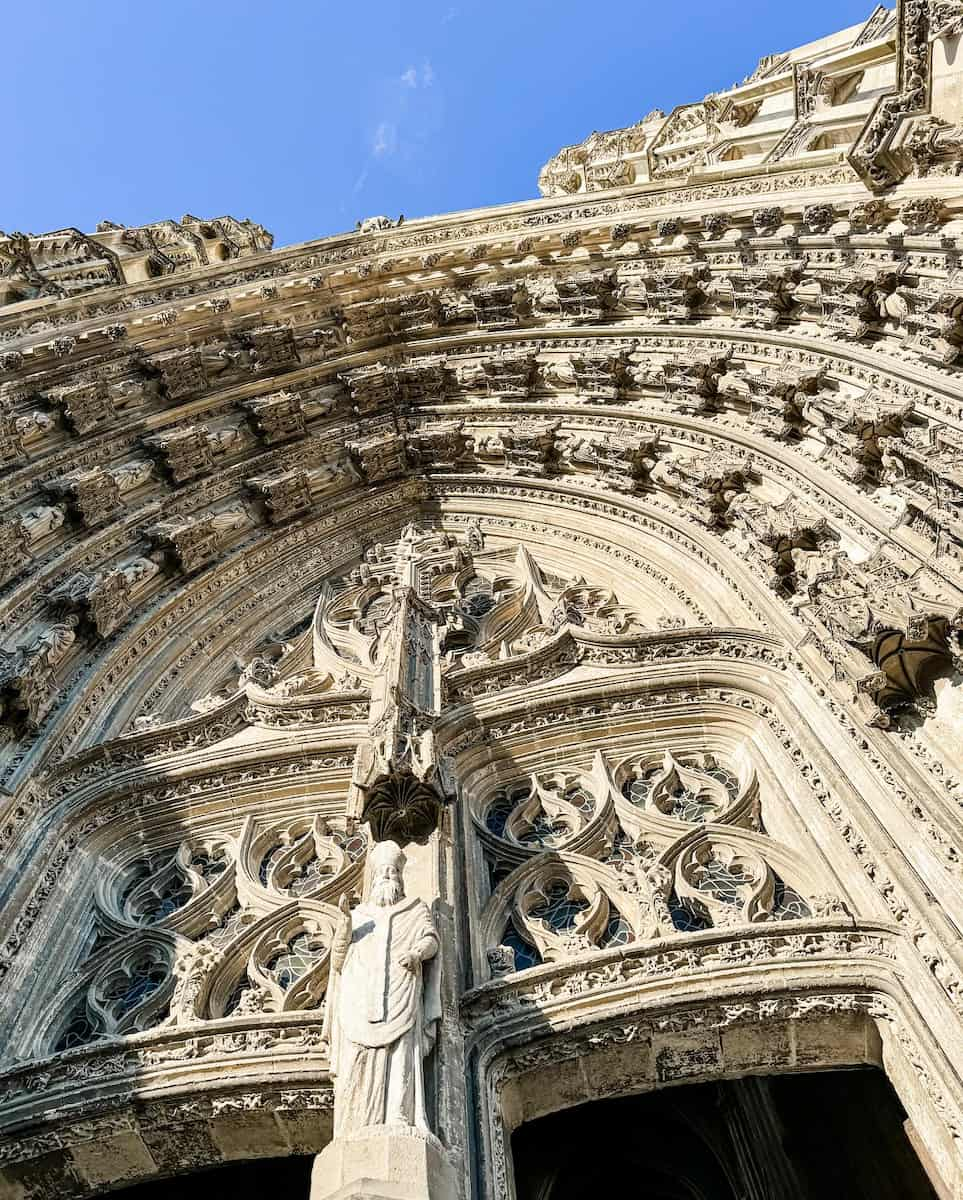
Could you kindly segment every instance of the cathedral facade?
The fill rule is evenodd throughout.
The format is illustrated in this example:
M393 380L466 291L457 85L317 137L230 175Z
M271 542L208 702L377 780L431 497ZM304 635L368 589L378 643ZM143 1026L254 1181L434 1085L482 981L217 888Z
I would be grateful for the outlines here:
M807 1200L822 1195L963 1198L963 40L961 0L903 0L832 36L768 58L732 89L564 148L540 171L540 200L420 220L367 219L352 233L274 250L263 226L226 217L0 238L0 1199L213 1193L219 1178L277 1188L297 1161L307 1172L288 1195L448 1200L561 1200L626 1186L664 1200ZM337 1136L330 1007L379 855L416 900L423 992L405 995L427 1035L405 1043L403 1116Z

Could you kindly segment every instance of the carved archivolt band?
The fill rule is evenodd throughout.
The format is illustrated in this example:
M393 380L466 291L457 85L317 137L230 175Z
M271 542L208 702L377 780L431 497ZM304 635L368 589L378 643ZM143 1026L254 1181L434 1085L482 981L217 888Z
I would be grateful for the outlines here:
M487 1196L512 1195L506 1136L545 1109L538 1090L552 1072L574 1100L744 1072L874 1063L887 1070L944 1180L956 1180L963 1067L952 1033L963 1016L960 635L963 628L963 293L958 275L960 132L944 111L960 5L904 0L822 50L768 58L738 87L564 149L542 172L545 201L403 224L372 218L353 234L274 251L263 227L222 217L59 237L0 236L0 1021L9 1032L0 1066L0 1168L16 1187L52 1153L68 1196L123 1182L91 1175L90 1141L132 1146L126 1179L214 1164L235 1123L255 1122L274 1154L319 1149L328 1135L328 1051L321 1037L340 896L361 897L373 840L410 843L439 912L445 1014L435 1059L438 1135L456 1151L475 1115Z

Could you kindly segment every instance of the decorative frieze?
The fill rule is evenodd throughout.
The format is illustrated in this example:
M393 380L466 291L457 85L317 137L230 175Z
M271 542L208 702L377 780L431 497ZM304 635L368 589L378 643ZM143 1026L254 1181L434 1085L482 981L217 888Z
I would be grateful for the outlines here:
M122 508L118 483L112 474L102 468L94 468L87 470L81 469L47 482L44 488L53 498L64 501L73 516L88 528L94 528L112 520Z
M50 397L51 402L59 408L69 428L79 436L84 436L109 424L115 419L116 411L105 380L95 375L92 377L55 390Z
M268 396L242 401L241 406L246 413L253 432L267 445L272 445L303 436L306 430L302 396L298 393L282 391Z
M213 454L207 429L203 426L190 425L143 437L143 446L155 454L173 484L181 484L208 473L213 467Z
M239 531L250 527L252 523L250 514L243 504L239 504L192 518L174 518L161 521L146 531L153 546L164 555L166 560L182 571L189 574L208 564L218 556L224 542Z

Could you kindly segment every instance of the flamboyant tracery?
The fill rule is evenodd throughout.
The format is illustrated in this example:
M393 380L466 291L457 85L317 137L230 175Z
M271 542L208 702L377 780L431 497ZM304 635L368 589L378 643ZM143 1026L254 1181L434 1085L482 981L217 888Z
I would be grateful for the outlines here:
M378 217L346 236L273 251L261 226L224 219L0 237L0 896L0 1024L0 1184L31 1195L84 1196L136 1179L210 1166L234 1152L318 1152L331 1138L332 1092L324 1022L342 901L367 898L372 845L391 839L406 848L406 886L433 909L443 1016L425 1068L429 1125L464 1197L513 1196L512 1138L564 1108L691 1082L872 1065L887 1073L939 1188L959 1189L963 1072L955 1036L963 1011L961 447L961 323L957 4L904 0L853 29L766 61L736 88L563 150L542 172L543 201L403 224ZM770 1164L778 1148L758 1085L741 1080L738 1136ZM768 1197L757 1176L738 1184L754 1200Z

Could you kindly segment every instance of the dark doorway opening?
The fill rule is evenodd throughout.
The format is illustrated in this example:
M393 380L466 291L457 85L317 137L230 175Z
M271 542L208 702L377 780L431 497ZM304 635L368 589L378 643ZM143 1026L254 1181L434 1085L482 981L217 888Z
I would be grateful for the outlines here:
M313 1156L298 1155L282 1158L247 1160L175 1177L155 1180L109 1192L111 1200L263 1200L267 1197L283 1196L291 1200L308 1200Z
M586 1196L637 1195L649 1200L829 1200L941 1200L907 1137L907 1117L885 1074L874 1069L760 1077L671 1088L634 1097L596 1101L522 1125L511 1140L519 1200L585 1200Z

